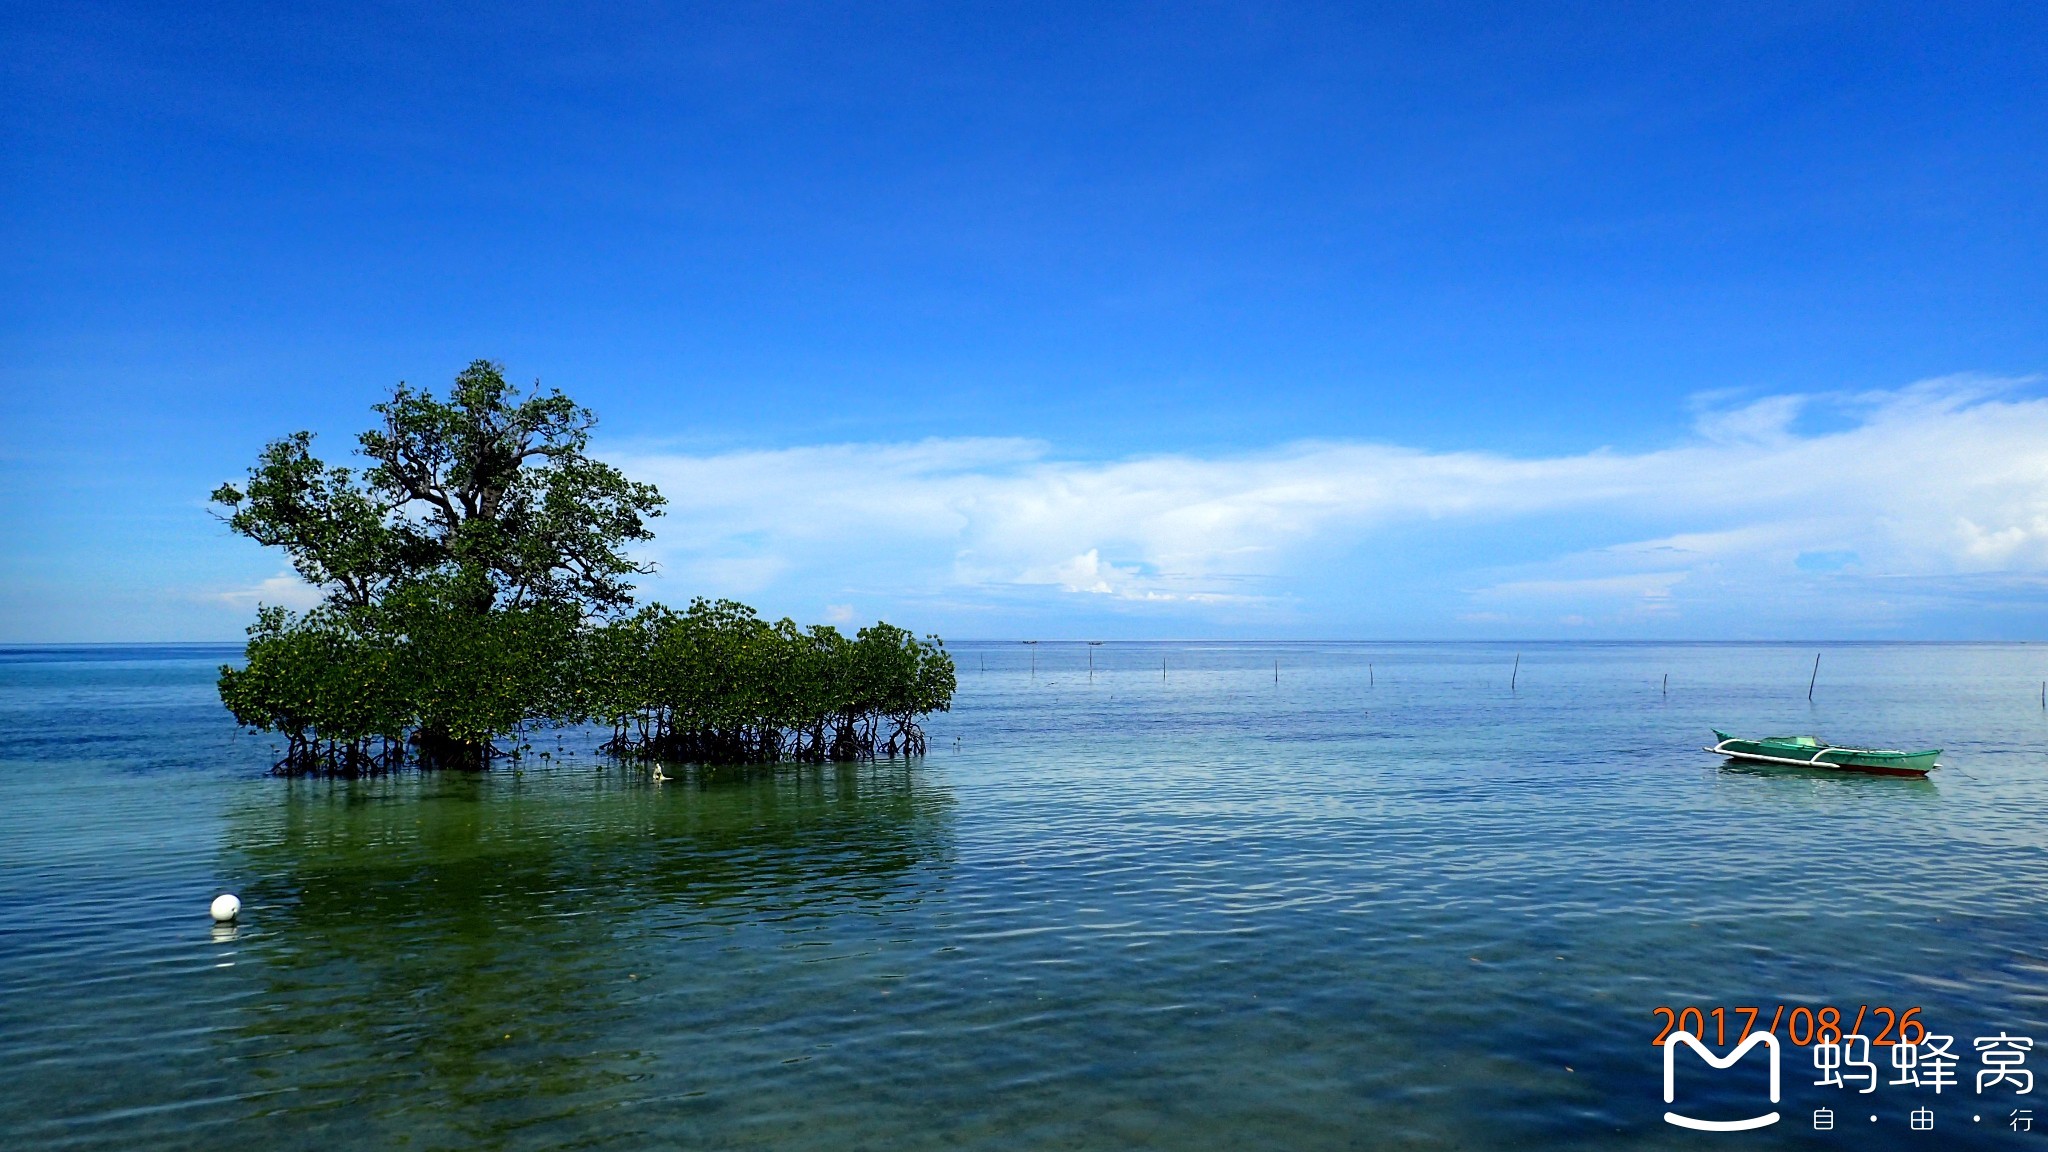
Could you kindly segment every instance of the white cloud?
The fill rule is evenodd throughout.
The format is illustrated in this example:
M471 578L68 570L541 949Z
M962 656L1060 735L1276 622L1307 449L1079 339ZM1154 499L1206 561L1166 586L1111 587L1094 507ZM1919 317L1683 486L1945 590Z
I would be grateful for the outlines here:
M1582 601L1589 599L1616 599L1649 603L1669 601L1673 586L1687 578L1686 571L1640 573L1589 578L1509 581L1486 589L1486 594L1495 597Z
M1437 577L1462 587L1463 605L1443 618L1514 619L1523 608L1555 621L1566 611L1595 621L1678 613L1716 600L1782 594L1788 581L1823 582L1840 613L1855 614L1854 580L2048 573L2048 402L2016 394L2017 383L1950 378L1889 393L1817 397L1783 396L1701 413L1693 437L1665 449L1528 458L1350 442L1303 442L1231 455L1157 455L1105 461L1062 460L1044 443L1007 439L931 440L908 444L847 444L719 454L613 453L629 474L656 482L672 502L656 555L674 577L726 584L701 591L799 590L816 598L855 591L985 606L1045 595L1102 603L1256 607L1326 613L1331 557L1368 555L1385 540L1504 540L1503 558L1466 557ZM1797 556L1814 552L1858 555L1860 575L1800 570ZM1794 423L1816 407L1847 417L1845 427L1800 435ZM1558 516L1568 519L1577 547L1559 548ZM1402 594L1426 599L1430 590L1417 583Z
M1783 445L1792 438L1791 425L1810 402L1812 398L1794 395L1770 397L1738 407L1722 409L1704 408L1696 414L1695 428L1702 438L1712 443Z
M1118 569L1115 565L1102 563L1098 549L1091 549L1060 564L1024 573L1020 580L1026 583L1054 583L1069 592L1085 592L1095 594L1114 595L1118 590L1109 578L1116 577L1120 582L1127 583L1137 575L1133 569Z
M284 570L255 584L216 592L209 598L238 609L253 610L260 605L280 606L301 611L318 605L321 599L321 592L289 570Z

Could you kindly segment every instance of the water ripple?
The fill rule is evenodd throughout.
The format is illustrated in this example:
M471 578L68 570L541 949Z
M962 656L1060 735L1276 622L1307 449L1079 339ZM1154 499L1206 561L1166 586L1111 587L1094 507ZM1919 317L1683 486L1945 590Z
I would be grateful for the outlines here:
M488 777L334 783L267 779L265 742L234 733L211 694L220 649L0 650L0 1029L0 1144L8 1147L647 1148L1636 1146L1685 1143L1660 1121L1654 1005L1908 1005L1959 1037L2002 1028L2048 1039L2044 736L2031 647L1855 645L1830 655L1823 701L1803 700L1809 652L1770 646L1559 645L1524 651L1517 690L1505 682L1513 650L1483 645L1109 645L1094 651L1040 646L1036 677L1009 647L961 647L962 692L921 764L684 773L667 786L592 758L581 734L565 734L563 758ZM1947 745L1947 768L1930 782L1729 769L1693 750L1712 726ZM222 889L244 896L243 924L216 931L203 908ZM1793 1054L1787 1112L1823 1101ZM1859 1146L1908 1142L1902 1123L1859 1134ZM1945 1146L1993 1139L1967 1127L1946 1129ZM1799 1142L1790 1125L1747 1144ZM1705 1109L1741 1102L1701 1085Z

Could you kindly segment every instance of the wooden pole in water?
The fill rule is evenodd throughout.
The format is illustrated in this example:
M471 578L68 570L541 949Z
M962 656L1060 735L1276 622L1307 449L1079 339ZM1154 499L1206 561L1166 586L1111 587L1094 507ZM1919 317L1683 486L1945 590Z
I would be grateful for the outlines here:
M1814 687L1817 680L1817 675L1818 667L1820 662L1821 654L1817 652L1810 680L1808 698L1810 703L1813 699Z
M1517 653L1515 659L1513 672L1511 674L1511 693L1515 690L1516 683L1518 679L1519 661L1519 653Z
M1277 684L1279 677L1279 661L1276 659L1274 663L1274 682Z
M1377 685L1372 663L1369 662L1368 668L1369 670L1369 688ZM2044 694L2048 694L2048 688L2044 688Z
M1663 678L1663 694L1668 697L1668 683L1669 677L1667 672Z

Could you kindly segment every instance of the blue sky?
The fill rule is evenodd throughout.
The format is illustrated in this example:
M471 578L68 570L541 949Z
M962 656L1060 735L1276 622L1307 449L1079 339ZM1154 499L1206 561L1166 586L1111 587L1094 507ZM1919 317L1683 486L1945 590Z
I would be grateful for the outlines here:
M282 7L16 4L6 8L0 368L11 416L0 429L0 640L233 638L258 599L301 599L276 560L207 519L203 496L282 432L310 427L336 457L392 382L441 383L478 355L565 390L602 413L601 450L668 491L653 595L730 594L803 619L889 619L958 636L1335 636L2036 637L2048 620L2048 324L2047 11L2027 5L923 5Z

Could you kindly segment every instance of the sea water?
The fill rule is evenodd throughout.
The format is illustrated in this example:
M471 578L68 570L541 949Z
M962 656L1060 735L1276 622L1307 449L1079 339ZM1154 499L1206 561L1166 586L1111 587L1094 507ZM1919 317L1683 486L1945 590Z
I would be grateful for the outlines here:
M234 728L211 684L230 648L0 649L0 1146L11 1149L1190 1148L2026 1146L2048 1137L2048 1089L1978 1088L1977 1037L2033 1037L2027 1069L2048 1072L2048 716L2040 697L2048 649L2023 645L1824 645L1811 703L1812 645L955 644L961 689L919 761L651 773L594 756L587 733L529 733L526 757L483 776L402 774L357 782L270 778L271 741ZM1947 751L1928 780L1733 767L1700 750L1713 728ZM1953 1039L1953 1085L1900 1084L1890 1045L1870 1048L1875 1084L1815 1085L1817 1013L1877 1039L1887 1011ZM1742 1036L1747 1008L1780 1040L1781 1100L1769 1101L1764 1046L1722 1072L1681 1051L1667 1104L1659 1037L1680 1020L1721 1053ZM1665 1116L1780 1119L1755 1132L1707 1138L1666 1123ZM207 903L228 890L244 900L237 926L213 926Z

